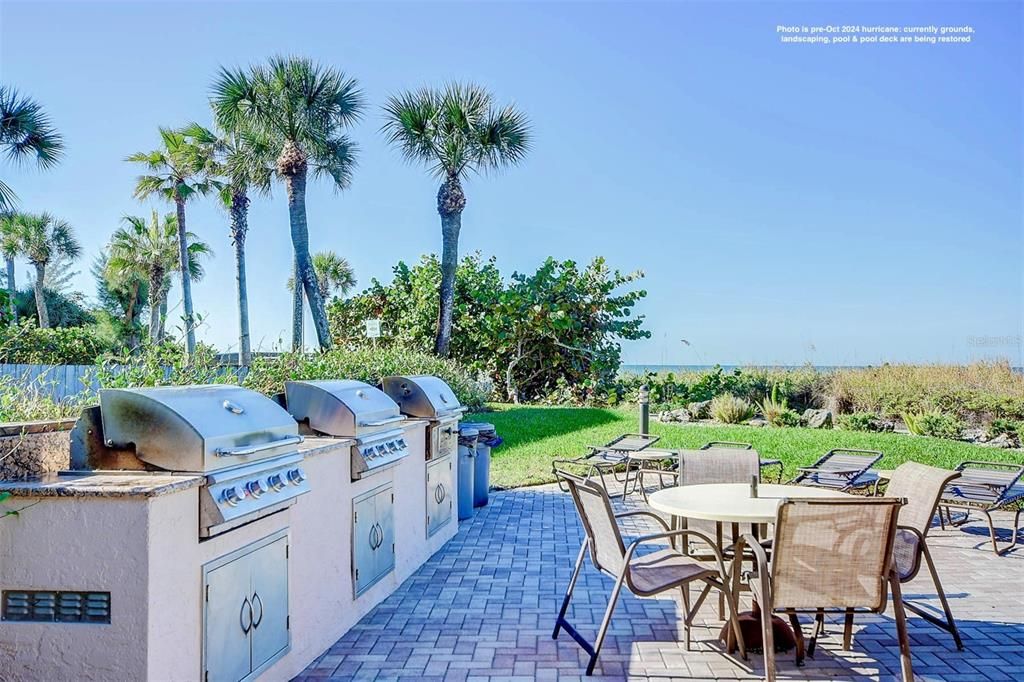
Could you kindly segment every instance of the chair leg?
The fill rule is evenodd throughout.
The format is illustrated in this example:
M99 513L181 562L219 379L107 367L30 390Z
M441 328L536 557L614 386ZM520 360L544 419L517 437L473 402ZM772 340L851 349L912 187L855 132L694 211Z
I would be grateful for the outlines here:
M625 576L625 572L629 568L624 566L622 571L617 578L610 597L608 605L593 646L593 650L588 665L586 673L588 676L593 674L612 616L614 612Z
M848 651L852 649L852 638L853 634L852 630L854 621L854 613L853 609L847 609L844 616L844 624L843 649Z
M589 544L587 540L584 540L579 553L557 618L554 630L552 635L552 639L557 639L560 629L567 625L565 618L571 599L573 591L585 559L585 555Z
M954 639L957 649L962 651L964 647L953 616L937 572L926 543L922 543L923 554L930 573L935 588L945 615L945 623L943 624L933 617L927 619L951 633Z
M684 609L684 628L685 650L690 652L691 648L691 630L692 618L690 602L690 584L688 583L681 586L682 601Z
M902 678L903 682L913 682L912 661L903 599L898 577L893 571L889 577L898 638L899 642Z
M776 678L775 653L772 619L772 611L770 603L761 604L761 618L762 640L764 667L764 674L766 682L775 682Z
M787 612L794 634L796 642L795 655L796 665L799 667L804 665L805 653L805 642L802 629L798 618L795 611L789 609Z
M990 537L994 552L998 556L1005 554L1017 545L1020 527L1019 522L1022 510L1018 509L1015 513L1011 542L1000 550L996 537L996 530L989 510L984 510L983 512L986 518L990 532Z
M733 634L735 638L742 659L747 660L746 647L739 624L738 618L739 612L736 594L734 589L735 585L724 583L720 589L725 596L728 607L728 616Z

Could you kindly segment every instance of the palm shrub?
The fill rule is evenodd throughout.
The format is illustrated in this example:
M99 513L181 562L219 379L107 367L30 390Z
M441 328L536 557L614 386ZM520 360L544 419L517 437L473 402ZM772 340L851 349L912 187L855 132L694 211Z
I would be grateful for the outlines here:
M34 156L37 167L47 169L56 165L61 159L64 149L63 140L38 102L21 94L13 87L0 85L0 151L8 160L18 163ZM0 180L0 214L13 211L17 203L17 197L11 187Z
M712 417L718 421L727 424L736 424L744 422L754 417L754 407L747 400L731 394L723 394L712 398L710 409Z
M951 439L957 439L961 437L964 427L964 423L954 416L948 415L936 410L917 413L911 412L902 413L901 417L910 432L915 435L930 436Z
M312 262L318 287L324 300L327 301L336 293L344 296L357 285L353 268L345 258L330 250L315 253L312 257ZM294 291L294 277L289 277L287 287L290 291Z
M248 131L262 136L276 145L275 173L286 187L292 241L295 254L295 280L303 285L293 290L293 349L298 350L302 345L303 293L309 302L320 348L329 349L332 345L324 301L317 283L310 255L306 208L307 174L312 171L314 178L327 177L336 190L348 188L355 163L355 145L342 131L358 119L364 106L362 94L355 80L337 70L320 66L305 58L275 56L265 65L254 65L248 71L222 68L213 86L211 102L218 126L230 131Z
M192 279L188 267L189 261L189 234L186 223L186 203L195 196L206 194L217 186L211 179L211 174L215 171L214 160L208 148L194 143L182 131L160 128L162 147L150 152L140 152L127 157L127 161L142 165L147 172L137 178L135 197L142 199L157 196L174 203L176 215L178 257L177 265L181 278L187 356L195 352L195 321L191 288Z
M492 95L482 87L468 84L449 84L440 89L424 88L390 97L384 106L386 121L382 129L390 143L398 148L408 161L427 163L433 176L441 181L436 200L442 231L442 256L435 352L443 357L448 355L451 336L461 216L466 204L463 182L469 174L499 169L519 163L528 151L530 142L530 126L527 117L511 105L499 108L494 106Z
M789 408L787 398L784 397L780 398L778 394L778 384L772 386L771 394L766 394L764 398L758 405L763 417L771 426L795 426L799 424L800 418L797 412Z
M882 423L877 414L870 412L855 412L850 414L838 415L836 418L837 425L840 429L852 431L872 432L882 430Z

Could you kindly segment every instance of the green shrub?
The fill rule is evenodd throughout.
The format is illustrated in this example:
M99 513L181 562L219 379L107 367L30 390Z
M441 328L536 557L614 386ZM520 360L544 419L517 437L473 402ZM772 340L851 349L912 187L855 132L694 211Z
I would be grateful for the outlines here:
M879 417L875 413L867 412L855 412L850 414L839 415L837 418L837 423L840 429L852 431L873 432L882 430Z
M111 341L87 327L62 327L39 329L32 320L27 320L16 326L0 327L0 364L92 364L99 357L112 350Z
M1022 423L1017 421L998 418L992 421L988 426L987 431L989 438L994 438L1000 435L1005 434L1012 436L1018 436L1022 434Z
M932 411L920 413L907 412L901 416L911 434L951 439L958 439L962 434L964 427L964 423L955 417L932 409Z
M763 417L771 426L797 426L800 422L800 415L795 411L789 408L788 401L785 397L779 398L778 384L774 384L770 394L765 395L764 399L758 405Z
M754 408L747 400L730 394L723 394L712 399L710 407L711 414L717 421L728 424L735 424L744 422L754 417Z
M47 420L78 416L88 400L88 396L61 401L57 401L50 397L45 385L37 383L26 386L11 376L2 376L0 380L0 423Z

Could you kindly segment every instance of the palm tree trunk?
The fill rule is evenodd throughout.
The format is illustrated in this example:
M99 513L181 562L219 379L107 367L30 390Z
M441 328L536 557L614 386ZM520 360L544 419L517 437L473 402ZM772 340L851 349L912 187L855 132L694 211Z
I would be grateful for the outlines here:
M438 190L437 207L441 218L442 234L442 252L440 297L438 321L435 343L435 354L445 358L449 352L455 292L455 279L458 260L458 243L461 226L461 214L466 202L458 175L450 174Z
M304 295L298 256L295 257L293 267L293 328L292 351L301 351L304 346Z
M184 316L186 336L186 364L195 353L195 338L191 284L185 215L185 202L183 198L176 196L175 201L177 216L177 223L179 247L179 261L180 273L182 281Z
M251 362L251 354L247 290L245 254L245 241L247 233L247 212L249 200L245 193L236 191L232 194L231 215L231 232L235 250L237 292L239 316L239 366L248 366Z
M283 173L287 190L292 241L295 254L295 288L298 292L300 281L310 306L320 348L327 351L332 346L324 304L318 288L310 257L308 231L305 204L305 196L307 165L304 154L294 143L288 142L278 160L278 169L284 168L288 172ZM302 311L300 306L295 305L293 311L293 346L300 340ZM301 295L296 294L293 300L301 302Z
M160 291L160 321L159 326L158 341L162 342L166 335L166 324L168 312L168 301L171 281L170 278L165 276L164 281L161 286Z
M125 324L128 334L128 348L130 352L134 352L138 348L139 342L135 322L135 309L138 298L140 285L138 279L133 277L133 281L130 293L131 297L125 309Z
M149 338L151 344L157 344L160 340L160 324L161 316L160 312L162 284L165 274L162 268L153 268L149 274L148 297L148 304L150 309Z
M40 328L49 328L48 310L46 305L44 291L44 284L46 263L35 263L36 271L36 279L34 287L35 298Z
M10 318L13 325L17 325L18 321L17 307L15 300L16 293L15 272L15 265L13 257L6 257L7 288L9 300L8 302Z

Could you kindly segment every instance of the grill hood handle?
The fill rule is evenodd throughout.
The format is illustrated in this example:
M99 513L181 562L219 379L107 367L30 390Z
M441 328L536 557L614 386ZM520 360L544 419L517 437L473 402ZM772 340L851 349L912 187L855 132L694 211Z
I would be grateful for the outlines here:
M245 456L255 454L267 450L279 447L294 445L298 445L305 440L302 436L290 436L283 439L240 448L220 448L216 449L215 454L220 457L226 457Z
M403 415L396 416L379 420L365 421L360 422L359 426L370 427L375 427L403 421L407 418Z

